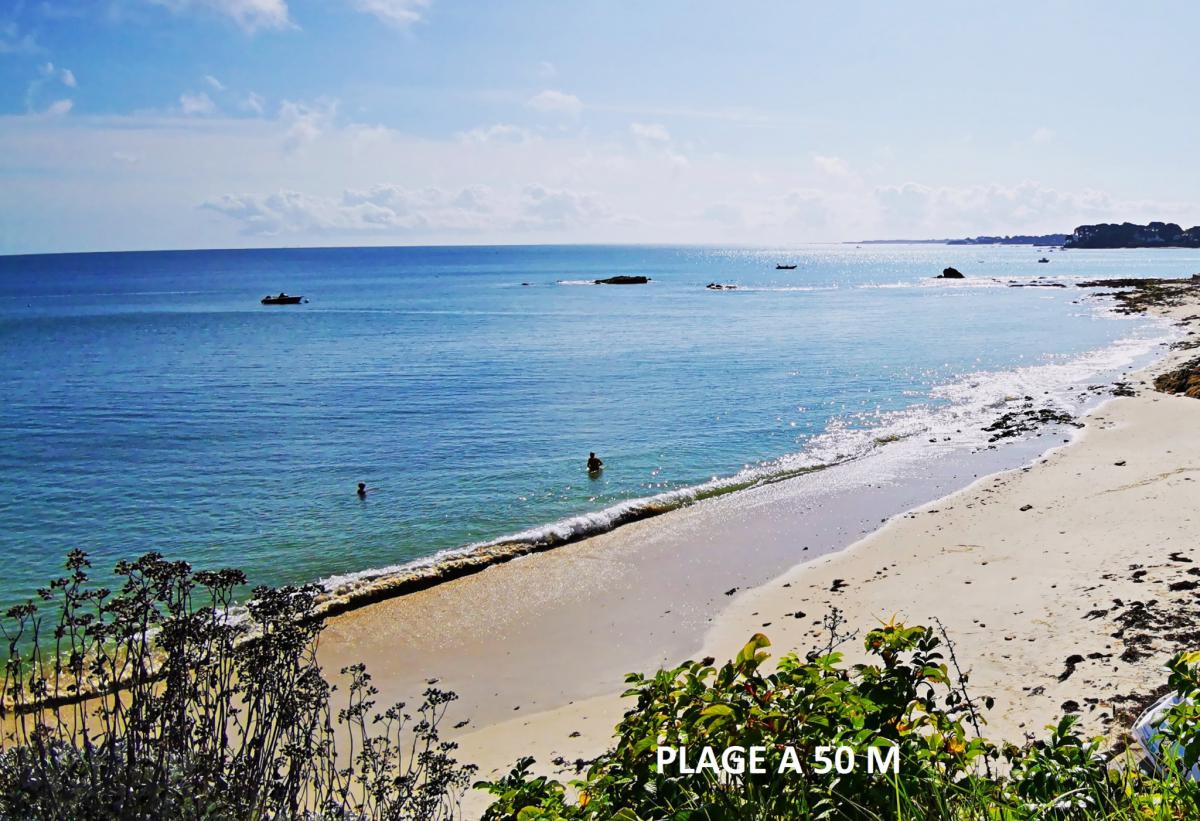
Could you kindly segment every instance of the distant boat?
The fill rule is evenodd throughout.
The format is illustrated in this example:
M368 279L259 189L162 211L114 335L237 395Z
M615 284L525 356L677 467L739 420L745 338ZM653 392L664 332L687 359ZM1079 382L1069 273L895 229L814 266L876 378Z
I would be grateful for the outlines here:
M268 295L261 299L261 304L266 305L287 305L298 304L302 302L303 296L293 296L282 292L276 296Z
M790 265L780 264L776 264L776 270L793 270L797 268L797 265L794 264Z
M1043 257L1038 260L1039 263L1047 263L1049 262L1048 258L1044 257Z

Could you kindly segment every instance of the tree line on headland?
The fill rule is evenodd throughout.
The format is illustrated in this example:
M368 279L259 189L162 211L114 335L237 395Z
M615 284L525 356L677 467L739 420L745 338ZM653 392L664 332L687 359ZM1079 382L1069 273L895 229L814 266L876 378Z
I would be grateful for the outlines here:
M997 244L1020 245L1060 245L1065 248L1095 249L1124 248L1176 247L1195 248L1200 247L1200 226L1184 230L1179 224L1154 221L1144 225L1127 222L1121 223L1103 223L1077 226L1071 234L1022 235L1004 236L983 236L945 241L949 245L986 245Z
M1174 247L1200 248L1200 226L1184 229L1179 224L1154 221L1144 225L1127 222L1121 223L1104 223L1078 226L1071 234L1055 233L1036 235L990 235L953 239L913 240L863 240L855 244L880 244L903 243L960 245L1013 245L1058 246L1083 249Z
M1079 226L1064 243L1065 248L1092 248L1096 249L1111 248L1179 247L1195 248L1200 247L1200 226L1184 229L1176 223L1152 222L1144 225L1125 222L1120 224L1106 223Z

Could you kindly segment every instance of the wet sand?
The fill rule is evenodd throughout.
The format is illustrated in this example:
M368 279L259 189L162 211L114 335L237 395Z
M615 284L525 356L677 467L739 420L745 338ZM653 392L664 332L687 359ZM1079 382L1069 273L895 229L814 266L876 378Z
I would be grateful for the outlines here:
M322 638L321 662L328 671L364 659L387 700L411 699L432 679L462 696L454 714L474 727L502 722L517 713L551 709L612 691L628 672L674 664L701 651L705 635L742 592L764 584L791 567L848 546L888 518L994 470L1031 459L1044 446L1037 440L972 454L950 450L932 460L917 442L889 461L871 460L845 464L797 479L712 499L550 551L523 557L432 588L353 610L330 619ZM919 460L925 474L913 479L913 460Z

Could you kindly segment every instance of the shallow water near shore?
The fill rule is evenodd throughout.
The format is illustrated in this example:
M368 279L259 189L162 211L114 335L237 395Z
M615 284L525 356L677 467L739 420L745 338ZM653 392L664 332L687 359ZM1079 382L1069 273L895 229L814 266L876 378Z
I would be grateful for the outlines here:
M208 567L240 565L256 584L329 580L346 585L387 568L515 534L529 540L603 532L622 505L665 494L672 504L872 454L907 441L936 448L981 445L978 423L1013 396L1034 395L1057 407L1077 411L1077 387L1144 357L1164 331L1146 320L1112 316L1072 284L1077 277L1187 274L1200 265L1200 255L1186 251L1056 252L1050 265L1035 263L1042 252L1028 247L814 246L792 249L605 247L338 249L0 257L0 395L0 546L6 561L0 603L23 600L55 573L65 550L84 547L100 569L150 548ZM650 285L621 287L570 284L621 273L649 275ZM265 307L257 299L284 289L310 298L305 306ZM602 476L589 480L582 463L591 449L607 461ZM1060 279L1068 288L1007 288L1038 276ZM966 272L965 283L929 280L947 264ZM364 503L353 492L360 479L374 488ZM738 285L735 291L706 291L709 281Z

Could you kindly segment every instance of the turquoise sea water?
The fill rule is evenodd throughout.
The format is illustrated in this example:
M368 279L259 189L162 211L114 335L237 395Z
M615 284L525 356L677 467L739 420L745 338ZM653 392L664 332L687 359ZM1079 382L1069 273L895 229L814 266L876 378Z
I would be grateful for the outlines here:
M1034 391L1069 403L1070 388L1146 353L1161 327L1105 313L1078 288L1008 288L1009 278L1191 274L1200 268L1200 255L1189 250L1056 252L1042 265L1037 248L892 245L748 249L653 247L503 247L172 252L0 258L0 605L18 602L53 575L67 549L84 547L101 567L152 548L206 567L237 565L261 583L301 582L408 562L451 549L557 523L560 532L602 528L613 505L734 476L753 479L867 454L894 436L970 435L975 416L1007 394ZM652 276L646 286L598 286L580 283L620 273ZM308 297L304 306L264 307L258 298L283 290ZM607 463L601 478L590 479L583 466L592 449ZM931 281L948 264L967 273L966 282ZM364 502L353 492L360 479L375 489ZM705 290L713 282L738 284L736 292Z

